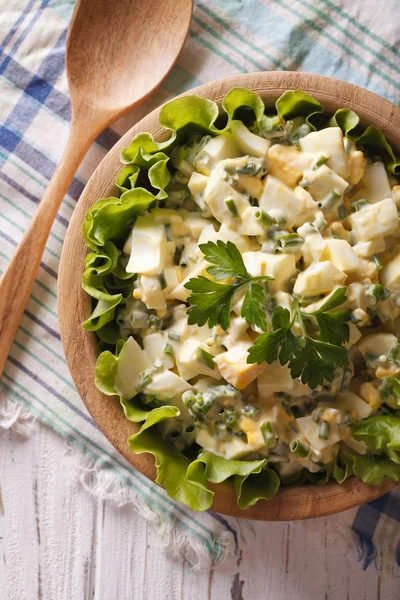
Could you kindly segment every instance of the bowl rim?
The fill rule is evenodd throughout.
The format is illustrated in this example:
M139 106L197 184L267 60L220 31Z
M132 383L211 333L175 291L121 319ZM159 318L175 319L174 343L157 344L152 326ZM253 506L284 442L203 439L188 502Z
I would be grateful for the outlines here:
M138 132L149 131L157 141L165 138L168 132L159 125L158 118L162 105L146 116L125 133L103 159L90 178L76 206L67 231L60 262L58 285L58 308L61 337L69 369L82 400L97 425L116 450L133 466L154 483L156 476L153 456L148 453L138 455L130 452L127 443L128 436L138 431L139 426L125 419L118 397L103 395L94 384L94 366L98 354L94 332L85 332L80 325L91 312L91 299L81 288L81 275L87 250L81 232L85 212L98 198L110 195L115 188L115 176L122 167L119 158L120 152ZM323 76L305 73L272 71L242 74L207 83L181 94L177 98L190 94L196 94L212 99L219 105L228 90L236 86L247 87L259 93L267 105L273 103L284 91L299 89L306 91L321 101L328 113L342 107L352 108L360 117L361 123L375 125L383 130L389 142L395 147L400 137L400 108L371 92L352 84ZM389 480L378 486L367 485L353 476L341 484L332 481L322 486L308 484L294 487L282 487L277 495L269 501L261 500L255 505L245 510L238 509L233 485L226 483L208 486L216 492L211 510L219 513L247 519L277 521L302 519L328 515L346 510L372 500L392 489L398 483Z

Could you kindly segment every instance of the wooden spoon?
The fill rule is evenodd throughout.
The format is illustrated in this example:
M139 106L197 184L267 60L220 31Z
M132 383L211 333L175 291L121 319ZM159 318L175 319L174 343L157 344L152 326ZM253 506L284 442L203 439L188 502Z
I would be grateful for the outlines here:
M66 64L72 107L72 118L69 139L59 164L40 203L37 211L23 237L0 283L0 376L3 369L32 288L49 233L61 202L85 153L102 130L150 95L170 71L185 41L191 20L192 0L78 0L72 17L67 41Z

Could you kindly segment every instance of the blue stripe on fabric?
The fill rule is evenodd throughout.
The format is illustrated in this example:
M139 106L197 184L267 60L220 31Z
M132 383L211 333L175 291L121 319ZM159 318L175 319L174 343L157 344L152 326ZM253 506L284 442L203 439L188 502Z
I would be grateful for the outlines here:
M19 361L12 356L10 354L8 357L8 361L15 366L34 381L39 384L42 388L59 400L71 410L91 425L96 429L99 430L99 429L93 420L89 416L79 409L76 405L71 402L51 386L48 384L36 374L31 371L26 367Z
M357 534L359 543L359 561L363 561L362 567L365 571L376 557L376 548L373 541L373 537L381 515L384 511L388 501L389 495L385 495L359 508L354 519L352 526L352 530Z
M56 272L50 267L45 263L42 260L40 263L41 268L44 270L56 280L58 279L58 276ZM18 246L18 243L4 232L0 230L0 237L2 238L13 246L16 247ZM0 175L1 177L1 172Z
M14 180L6 175L0 171L0 178L17 191L23 195L37 205L40 203L40 199L33 195L28 190L24 188ZM68 227L69 221L64 217L58 214L57 213L56 218L66 229Z
M33 113L33 111L37 112L36 107L36 103L51 111L57 117L66 123L69 123L71 119L71 111L70 100L67 95L53 87L44 104L34 97L25 94L18 103L20 106L24 97L27 100L18 111L18 124L30 120L25 116L25 112ZM33 73L29 71L16 61L11 59L8 69L2 75L7 81L17 89L24 91L27 87L32 79ZM119 135L111 129L107 128L100 135L95 142L105 150L109 150L115 143L119 139Z
M61 338L60 334L53 329L51 328L39 318L28 310L25 310L24 314L31 320L36 323L36 324L42 328L53 337L61 342Z
M274 10L270 3L266 5L259 0L247 0L246 3L227 3L224 7L225 12L235 20L241 23L252 33L261 38L265 37L281 54L292 58L292 64L287 67L296 70L300 69L312 73L318 73L347 81L369 89L380 95L393 100L393 96L385 89L375 82L371 85L369 77L352 68L318 41L305 32L302 22L295 25L284 18ZM219 3L213 0L212 4L219 7Z
M4 39L0 48L0 55L2 54L6 46L12 38L29 13L35 1L36 0L29 0L23 11L21 12L17 20L12 27Z
M29 22L19 37L15 42L5 58L3 62L0 66L0 75L7 68L10 61L12 57L17 51L41 15L41 14L48 3L48 0L42 0L42 4L38 8L32 19ZM4 55L4 52L0 53Z
M388 496L387 501L383 508L384 514L392 519L397 522L400 522L400 497L395 494L389 492L387 495Z
M396 554L396 561L398 566L400 566L400 539L399 541L395 552Z
M19 139L18 144L14 146L13 154L19 158L38 173L47 179L50 180L57 166L55 162L23 138L23 133L18 131L9 125L8 128L11 133ZM67 193L74 201L78 200L84 188L85 184L81 181L76 176L68 189ZM14 143L15 137L10 136L10 144ZM0 136L0 146L3 146L3 136ZM1 158L0 164L6 162L6 159Z

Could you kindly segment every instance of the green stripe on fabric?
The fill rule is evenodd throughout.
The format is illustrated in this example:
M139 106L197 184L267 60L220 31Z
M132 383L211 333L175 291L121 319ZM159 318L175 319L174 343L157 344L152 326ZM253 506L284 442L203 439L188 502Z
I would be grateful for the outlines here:
M58 320L58 316L57 313L56 313L40 300L34 296L32 295L29 297L37 304L47 312L53 316L56 320Z
M36 177L28 170L24 168L16 161L11 159L11 155L8 155L0 151L0 157L4 158L8 162L17 168L21 172L43 188L45 190L48 184L43 182ZM74 205L69 202L65 197L63 203L67 205L71 210L74 210Z
M299 19L310 28L320 33L322 37L330 40L334 44L340 48L348 55L356 59L365 66L386 81L395 88L400 89L400 85L395 82L389 77L374 66L363 59L357 54L343 44L328 33L322 28L308 18L303 16L300 12L293 8L282 0L271 0L276 4L287 10Z
M321 0L325 5L331 8L336 12L346 19L361 31L367 35L372 39L391 51L397 56L400 56L400 51L396 47L391 45L383 38L376 34L371 31L350 15L344 11L338 6L328 0Z
M129 468L118 460L118 458L111 455L103 448L86 436L53 410L46 404L39 399L34 393L27 389L7 373L3 373L3 377L5 377L29 396L33 396L34 400L43 406L59 420L68 426L71 430L104 454L111 460L119 465L123 470L128 472L130 476L140 481L141 484L148 488L151 493L156 495L161 498L161 500L165 502L182 514L186 518L194 523L206 532L213 538L214 536L213 532L201 523L195 520L191 515L186 513L180 508L179 504L175 504L168 496L162 496L158 490L156 485L150 484L146 478L141 479L134 469ZM8 389L12 392L19 396L12 387ZM207 544L211 552L211 549L207 540L201 536ZM182 524L186 527L190 527L189 526L182 521ZM4 381L0 381L5 386Z
M228 22L224 20L200 1L196 0L196 4L212 19L244 44L253 50L264 56L264 57L282 70L287 70L287 67L280 61L265 51L259 48L249 40L248 40L231 26ZM224 42L224 43L238 52L238 50L234 45L229 45L223 36L220 36L206 24L200 20L197 16L193 16L193 20L200 23L202 27L211 29L211 30L216 37ZM265 70L265 66L253 60L246 56L247 60L251 61L256 66L262 70Z
M41 282L40 281L36 279L35 282L37 284L56 299L58 299L57 298L56 294ZM0 256L6 260L9 261L12 259L9 257L1 251L0 252ZM30 296L38 302L39 302L34 296ZM55 315L56 317L58 316L56 315Z
M2 218L13 226L22 233L25 233L26 230L20 225L3 213L1 216ZM60 260L60 255L59 255L52 250L46 246L45 248L48 253L58 260Z
M195 15L193 15L192 20L200 26L217 40L222 43L227 47L235 51L239 55L243 57L246 61L251 63L255 66L260 70L265 70L265 65L253 59L240 50L222 36L218 34L215 30L206 23L200 19Z
M210 43L202 38L199 34L191 30L189 33L190 37L195 39L205 47L218 56L236 68L243 73L249 72L245 68L215 47Z
M320 10L316 7L305 0L297 0L299 4L301 4L311 10L316 14L334 27L339 31L349 37L352 35L346 32L344 28L340 25L326 13ZM387 66L396 71L400 74L400 67L399 67L388 59L383 55L367 45L363 41L356 37L351 39L356 43L355 44L363 48L369 52Z
M135 492L140 497L157 505L157 510L175 521L177 521L188 531L205 544L211 555L212 551L210 543L203 535L196 531L176 515L170 513L167 509L154 499L138 488L128 479L110 462L109 467L122 478ZM111 461L114 461L136 480L138 480L138 476L115 458L110 455L98 445L68 423L32 394L37 402L45 407L49 411L61 422L65 424L78 435L98 449L100 453L108 456ZM0 383L7 391L13 395L31 411L49 426L54 429L55 423L42 411L33 405L11 387L1 380ZM104 460L102 456L81 442L77 438L73 438L67 429L60 429L57 431L71 442L75 444L83 451L94 457L98 461ZM185 513L181 511L184 516L206 531L214 542L215 537L213 532L193 519ZM26 393L29 395L28 391L11 377L4 373L4 375L8 380L17 385ZM158 490L149 487L152 495ZM146 480L140 480L141 483L147 484ZM162 501L170 499L161 497ZM175 507L170 500L170 502L175 509Z
M27 218L30 220L32 219L32 215L31 215L22 209L19 205L15 204L12 200L0 193L0 198L5 202L17 210ZM63 240L61 238L51 231L50 236L60 243L63 244Z
M67 385L77 394L77 391L75 385L57 371L50 366L47 362L42 360L39 356L32 352L22 344L15 339L13 343L20 349L27 354L32 358L38 363L54 375L55 375L60 379Z
M32 339L37 343L47 350L47 351L59 360L64 364L66 364L66 360L65 357L60 354L59 354L50 346L49 346L39 338L30 332L21 325L20 324L19 328L26 336Z

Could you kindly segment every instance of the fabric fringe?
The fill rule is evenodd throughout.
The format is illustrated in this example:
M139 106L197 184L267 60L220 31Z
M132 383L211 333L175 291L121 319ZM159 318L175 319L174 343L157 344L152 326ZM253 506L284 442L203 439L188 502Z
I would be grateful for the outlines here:
M0 402L0 432L8 430L13 432L22 438L26 438L31 435L35 422L34 418L22 405L12 398L8 398Z
M215 533L210 552L201 541L183 531L170 515L165 515L152 509L150 505L143 502L124 478L109 468L106 462L92 459L67 443L67 456L75 478L89 494L95 497L112 503L118 507L131 505L137 513L152 525L158 535L161 547L169 550L168 554L176 559L183 559L193 571L202 571L221 564L233 554L234 542L232 534L220 526L220 531Z

